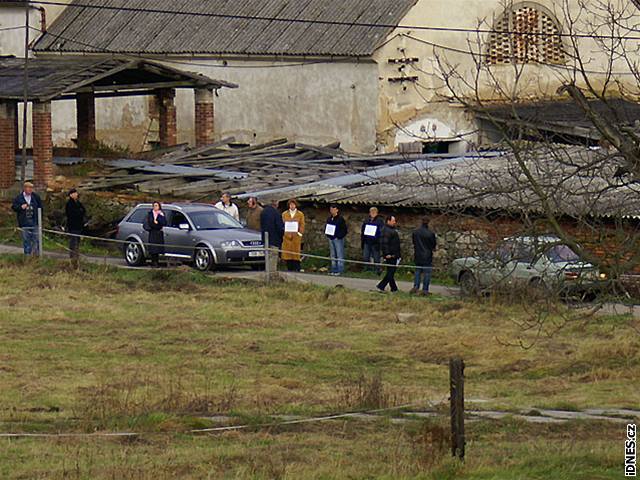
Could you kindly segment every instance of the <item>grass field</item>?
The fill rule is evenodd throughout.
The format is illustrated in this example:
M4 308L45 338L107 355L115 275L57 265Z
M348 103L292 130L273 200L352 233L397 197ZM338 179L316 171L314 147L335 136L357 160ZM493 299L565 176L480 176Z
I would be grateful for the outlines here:
M468 423L467 461L462 465L448 458L447 418L397 422L393 411L376 420L346 420L264 428L257 426L279 415L310 415L446 401L448 390L448 358L458 354L466 359L466 398L486 400L480 407L513 410L543 408L638 407L637 385L640 376L639 323L629 317L559 318L560 310L544 320L542 333L521 327L534 309L493 303L468 303L453 299L386 296L287 284L270 286L219 279L189 271L131 271L89 266L74 272L66 263L26 261L15 256L0 259L0 431L5 432L56 432L135 431L143 434L137 439L0 439L0 478L156 479L173 478L320 478L610 479L622 477L624 425L581 421L548 425L527 424L512 418ZM245 430L213 435L190 434L188 430L216 425L209 417L222 414L254 426Z

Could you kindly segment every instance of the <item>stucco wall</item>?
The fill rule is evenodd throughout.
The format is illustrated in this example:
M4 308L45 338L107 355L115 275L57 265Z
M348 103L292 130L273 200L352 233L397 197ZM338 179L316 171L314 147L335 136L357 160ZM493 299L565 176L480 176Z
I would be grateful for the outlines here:
M0 56L5 56L12 55L18 57L24 57L24 28L15 28L18 27L24 27L25 23L25 12L23 8L17 7L4 7L0 6ZM35 9L31 9L29 18L30 26L39 29L41 24L40 12ZM30 29L30 41L34 40L40 35L37 30Z
M474 79L476 68L474 57L465 52L473 51L486 53L489 33L476 33L424 30L406 28L396 30L374 57L380 68L380 84L378 140L384 150L394 150L399 128L425 125L429 134L423 138L449 140L452 134L470 142L481 141L476 132L477 125L463 109L450 104L446 99L450 94L443 84L441 65L454 66L471 85L456 84L457 94L475 94ZM494 29L494 19L502 14L509 3L499 0L420 0L401 22L401 26L425 26L470 29ZM571 62L563 66L556 67L532 64L520 69L517 90L520 99L556 97L556 91L563 81L572 78ZM568 0L568 9L563 9L564 2L540 0L535 2L513 2L514 6L524 3L540 5L554 16L564 28L563 32L568 33L567 13L581 20L572 26L580 33L591 31L584 22L596 20L594 14L578 16L580 8L578 0ZM493 78L482 77L477 92L483 100L495 99L497 82L507 91L513 90L515 72L512 65L499 65L491 68ZM605 71L607 58L592 39L578 39L579 49L583 58L588 60L587 70L597 72ZM640 11L630 2L613 0L613 4L633 15L628 20L631 24L640 22ZM391 83L389 78L403 75L418 77L417 81ZM405 65L390 63L389 59L417 58L418 62ZM589 79L597 85L605 76L601 74L589 73ZM638 90L632 76L616 76L617 80L632 82L634 91ZM629 72L627 67L619 61L613 70ZM435 134L428 128L434 124L438 127ZM587 2L590 8L596 8L596 4ZM440 136L439 131L448 133Z
M221 89L215 100L215 130L217 138L235 136L238 142L260 142L283 136L295 141L322 144L339 140L345 149L358 152L374 152L376 133L377 66L372 63L319 63L311 61L303 65L296 61L294 66L282 67L283 63L265 62L228 61L228 66L223 66L221 62L200 59L190 62L182 58L178 62L165 62L170 66L239 84L239 89ZM149 119L153 104L149 97L126 97L121 99L97 100L97 138L108 144L128 145L134 152L140 150L147 131L154 128ZM75 120L75 105L71 102L55 102L53 106L54 124L54 141L56 145L71 146L76 135ZM176 97L178 132L178 142L194 143L194 90L179 90Z

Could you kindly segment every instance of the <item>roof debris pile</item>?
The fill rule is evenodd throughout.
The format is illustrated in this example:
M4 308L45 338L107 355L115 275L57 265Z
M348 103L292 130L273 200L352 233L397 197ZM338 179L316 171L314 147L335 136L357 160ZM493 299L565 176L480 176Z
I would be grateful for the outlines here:
M325 180L349 173L361 172L376 166L403 163L407 161L406 157L398 155L382 155L356 156L348 154L339 148L339 143L317 146L291 142L284 138L258 145L244 146L234 145L234 138L228 138L203 147L193 149L186 146L181 146L172 151L160 153L156 158L107 160L103 163L111 170L107 175L90 179L82 188L89 190L126 189L147 193L193 199L224 191L239 196L247 192L287 188L293 186Z

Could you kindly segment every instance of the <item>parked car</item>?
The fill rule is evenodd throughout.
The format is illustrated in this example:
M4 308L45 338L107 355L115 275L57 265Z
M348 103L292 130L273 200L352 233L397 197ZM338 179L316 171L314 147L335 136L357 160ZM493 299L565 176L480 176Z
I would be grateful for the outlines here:
M459 285L464 295L471 295L485 291L522 288L545 294L556 293L567 296L578 295L582 296L595 294L605 286L608 279L606 273L602 273L593 265L584 261L568 246L562 243L558 237L552 236L506 238L496 250L481 255L456 259L452 262L451 273Z
M197 270L206 271L218 266L229 266L248 265L255 269L264 268L265 256L260 233L246 228L228 214L210 205L202 204L164 204L163 210L167 218L167 225L164 229L165 247L164 257L192 264ZM118 226L117 239L124 241L123 253L128 266L143 266L148 258L148 234L143 227L145 217L152 208L152 204L140 204L130 211Z

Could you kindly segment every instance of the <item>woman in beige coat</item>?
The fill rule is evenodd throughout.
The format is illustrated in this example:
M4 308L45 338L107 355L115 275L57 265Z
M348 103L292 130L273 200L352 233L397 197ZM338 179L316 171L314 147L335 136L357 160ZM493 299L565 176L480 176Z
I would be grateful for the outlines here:
M298 210L298 204L295 199L291 199L288 203L289 209L283 213L282 217L285 225L285 230L282 248L282 259L286 262L288 271L300 271L301 267L301 257L302 241L305 229L305 218L303 213Z

